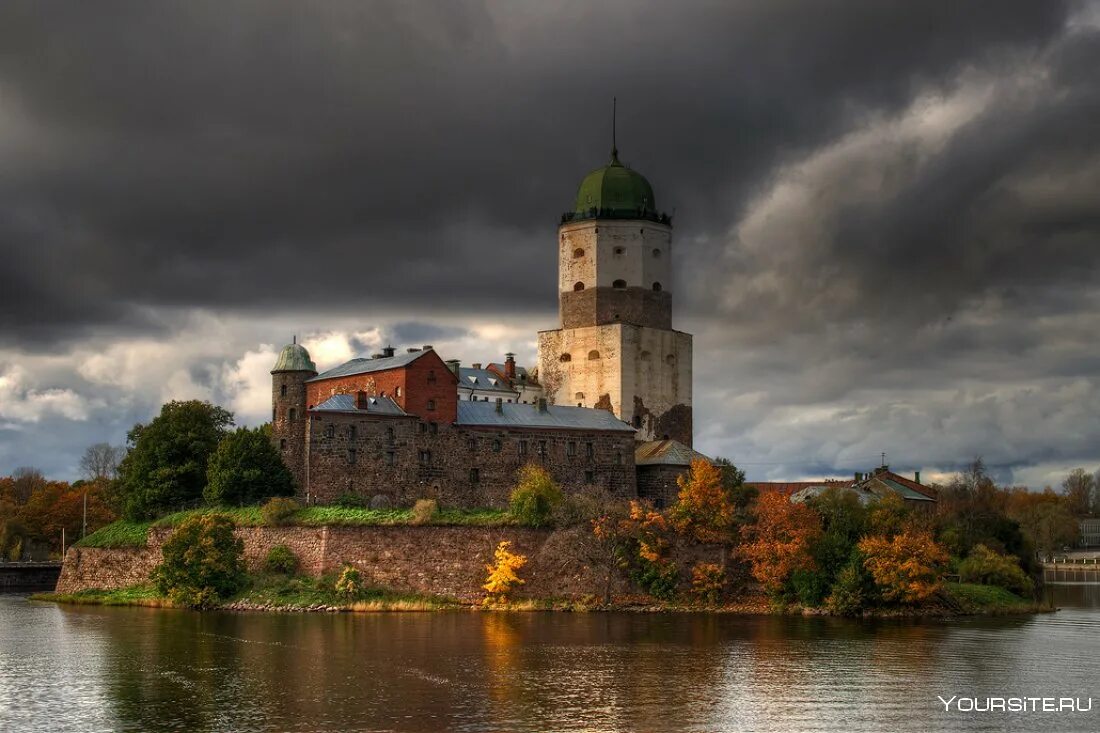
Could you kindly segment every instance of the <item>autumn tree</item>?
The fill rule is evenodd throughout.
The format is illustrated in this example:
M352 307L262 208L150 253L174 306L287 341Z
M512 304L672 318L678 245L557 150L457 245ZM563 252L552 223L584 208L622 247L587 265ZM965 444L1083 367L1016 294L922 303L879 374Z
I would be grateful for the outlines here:
M707 460L694 458L687 472L677 478L679 489L678 500L669 512L669 519L678 532L685 533L702 542L726 543L731 541L737 517L737 509L729 488L723 480L721 469Z
M486 604L493 601L502 602L507 600L507 595L518 586L526 583L517 573L527 562L526 556L514 553L510 551L511 541L500 541L494 553L494 563L486 566L488 574L486 582L482 587L487 591Z
M1076 468L1067 476L1062 485L1062 489L1069 511L1076 517L1081 517L1090 513L1093 505L1093 498L1096 491L1096 478L1082 468Z
M1008 516L1018 523L1021 530L1033 549L1041 555L1047 556L1067 545L1074 544L1079 534L1079 523L1066 504L1065 497L1058 495L1051 487L1046 487L1043 492L1032 492L1025 488L1016 488L1007 492L1005 505Z
M928 599L941 589L941 570L948 560L947 552L935 541L931 532L923 529L906 528L891 538L879 535L867 537L859 542L858 547L864 558L864 566L870 573L884 600L905 604L916 604Z
M759 496L752 512L752 522L742 528L743 540L738 552L749 561L752 575L772 595L780 594L794 571L813 569L815 564L810 550L822 533L821 521L818 514L805 505L792 503L780 492L765 492Z

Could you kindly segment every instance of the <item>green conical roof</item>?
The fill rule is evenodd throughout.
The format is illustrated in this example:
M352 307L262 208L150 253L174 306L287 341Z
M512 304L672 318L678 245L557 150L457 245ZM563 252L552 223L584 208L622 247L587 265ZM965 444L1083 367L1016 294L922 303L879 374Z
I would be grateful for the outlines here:
M617 151L613 150L608 164L589 173L583 180L577 193L574 214L583 217L596 215L618 218L635 216L647 218L657 213L655 198L651 185L643 175L624 165L618 160Z
M295 342L283 348L271 373L287 371L307 371L316 373L317 369L308 352L303 346L297 344L295 339Z

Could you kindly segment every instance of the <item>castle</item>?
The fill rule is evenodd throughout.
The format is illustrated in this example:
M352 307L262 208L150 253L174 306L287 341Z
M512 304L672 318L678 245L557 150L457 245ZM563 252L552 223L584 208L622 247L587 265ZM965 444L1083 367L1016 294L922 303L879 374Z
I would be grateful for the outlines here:
M672 329L671 282L672 220L657 209L652 187L642 175L621 163L614 142L609 162L583 178L572 210L564 214L558 231L560 328L538 333L538 371L529 373L508 354L503 364L463 368L457 360L444 361L430 345L357 358L319 374L306 349L295 342L284 347L272 372L273 438L305 501L327 503L352 493L377 507L409 505L418 498L433 497L446 506L505 506L518 469L530 461L542 464L567 491L598 488L623 498L642 496L664 506L676 493L675 479L695 456L692 445L692 336Z

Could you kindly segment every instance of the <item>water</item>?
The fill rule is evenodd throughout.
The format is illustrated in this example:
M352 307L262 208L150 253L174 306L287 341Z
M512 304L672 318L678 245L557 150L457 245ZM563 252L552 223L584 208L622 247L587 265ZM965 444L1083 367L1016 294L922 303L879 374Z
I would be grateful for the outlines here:
M59 606L0 595L0 731L549 731L868 731L993 730L1100 731L1100 698L1086 713L946 713L936 695L1088 698L1096 692L1100 630L1100 585L1052 588L1061 613L1016 618L860 623L847 620L693 615L426 613L303 615L200 613L175 610Z

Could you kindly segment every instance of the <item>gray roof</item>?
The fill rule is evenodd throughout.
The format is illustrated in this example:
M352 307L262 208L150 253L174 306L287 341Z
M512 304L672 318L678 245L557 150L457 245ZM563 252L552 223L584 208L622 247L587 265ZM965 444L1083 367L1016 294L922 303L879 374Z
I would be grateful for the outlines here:
M459 367L459 389L496 392L515 397L518 393L509 387L506 380L498 375L486 369L479 369Z
M636 446L635 455L636 465L662 465L689 466L693 460L699 459L709 462L713 462L709 457L675 440L643 441Z
M386 370L403 367L430 352L425 350L396 355L392 357L370 358L355 358L316 376L306 381L316 381L336 377L349 376Z
M548 405L545 412L540 411L537 405L517 404L501 404L502 412L498 413L494 402L459 401L456 424L468 426L486 426L506 428L559 428L634 433L634 428L617 418L610 412L600 409L553 405Z
M333 412L378 415L405 416L407 414L390 397L368 397L366 410L358 409L357 404L357 396L353 394L337 394L311 409L315 412Z

